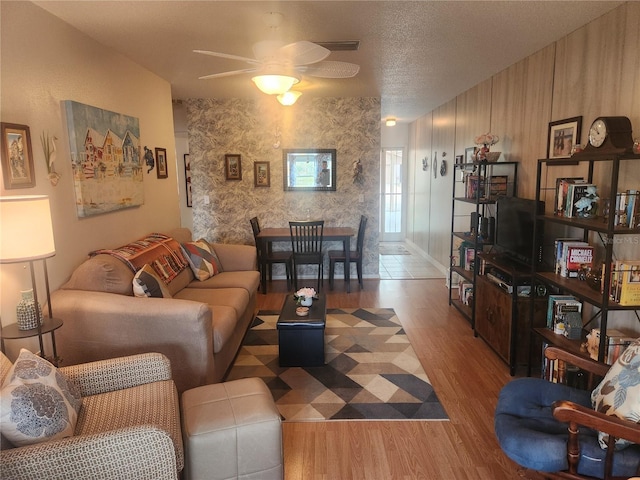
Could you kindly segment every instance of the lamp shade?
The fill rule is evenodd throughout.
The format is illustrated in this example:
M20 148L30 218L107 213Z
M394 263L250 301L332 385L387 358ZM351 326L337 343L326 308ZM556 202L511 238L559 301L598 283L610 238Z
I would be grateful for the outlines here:
M283 94L289 90L293 85L299 82L299 79L295 77L286 75L268 74L263 75L257 75L251 79L262 92L270 95L277 94Z
M0 263L14 263L47 258L55 255L55 248L49 200L48 196L40 195L29 195L27 196L12 196L0 197Z
M288 106L293 105L301 95L303 92L291 90L277 96L278 101L283 105Z

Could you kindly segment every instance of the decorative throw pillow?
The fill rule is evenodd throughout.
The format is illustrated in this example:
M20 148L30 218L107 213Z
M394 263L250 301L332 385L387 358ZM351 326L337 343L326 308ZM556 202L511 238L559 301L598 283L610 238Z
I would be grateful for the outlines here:
M16 446L30 445L54 439L73 436L81 403L81 397L74 385L51 363L25 349L21 349L18 359L11 368L0 391L0 423L3 435Z
M195 276L198 280L203 281L221 272L222 270L221 264L212 246L205 239L201 239L194 242L188 242L182 244L183 251L188 261Z
M640 338L638 338L625 350L611 367L602 381L592 393L591 398L594 409L599 412L640 423ZM603 450L607 448L608 435L599 431L599 442ZM616 442L616 450L631 445L629 441L619 438Z
M149 264L145 264L136 274L133 279L133 292L136 297L146 297L169 298L173 298L164 282L158 277L158 276L153 268Z

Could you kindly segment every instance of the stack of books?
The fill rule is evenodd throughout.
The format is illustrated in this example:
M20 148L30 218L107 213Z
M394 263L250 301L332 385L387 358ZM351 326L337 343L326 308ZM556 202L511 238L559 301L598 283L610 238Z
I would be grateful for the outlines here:
M581 270L593 267L594 247L585 242L575 238L557 238L554 243L555 261L555 273L566 278L578 278Z
M640 192L635 189L630 189L623 192L617 193L616 198L614 214L615 215L614 222L614 226L621 226L631 228L635 228L640 226Z
M581 325L578 332L574 331L569 331L566 326L566 320L571 311L581 315L582 311L582 303L575 297L571 295L549 295L547 314L547 327L555 332L566 336L570 338L580 338L581 334Z
M612 262L611 271L611 277L609 295L610 299L624 306L640 306L640 260L620 260Z
M595 216L595 210L591 204L597 200L596 185L591 183L587 183L582 177L572 177L570 178L560 178L556 179L555 205L555 215L570 218L582 216Z
M614 329L607 329L604 359L605 363L609 364L613 364L625 350L628 346L636 340L637 336L630 332L626 332ZM587 351L592 359L597 360L598 358L601 332L599 328L594 328L587 336Z

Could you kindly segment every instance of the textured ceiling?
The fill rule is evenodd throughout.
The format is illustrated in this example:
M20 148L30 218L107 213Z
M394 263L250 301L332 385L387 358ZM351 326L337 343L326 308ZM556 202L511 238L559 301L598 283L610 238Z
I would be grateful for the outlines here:
M357 76L349 79L322 79L304 76L297 88L304 92L300 102L309 97L381 96L382 117L395 116L402 122L410 122L499 71L559 39L622 3L617 1L374 1L150 1L64 1L46 0L35 3L106 46L111 48L170 82L174 99L196 98L249 98L261 95L251 81L249 74L209 80L197 80L202 75L246 68L247 64L234 60L205 56L193 53L194 49L211 50L252 58L252 45L273 35L273 30L265 26L264 15L268 12L281 12L285 18L276 33L285 42L360 40L359 51L333 52L327 59L357 63L361 68Z

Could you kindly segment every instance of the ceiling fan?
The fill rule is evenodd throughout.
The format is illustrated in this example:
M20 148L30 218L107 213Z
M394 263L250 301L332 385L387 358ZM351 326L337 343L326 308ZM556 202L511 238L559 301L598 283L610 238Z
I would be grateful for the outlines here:
M212 79L247 73L255 73L252 79L263 92L270 94L284 94L295 84L299 82L302 75L324 78L349 78L354 76L358 73L360 66L352 63L336 61L323 61L331 53L329 49L315 43L307 41L300 41L288 44L278 40L264 40L253 45L254 58L245 57L223 53L201 50L194 50L195 53L247 62L252 67L243 69L212 74L200 77L200 79ZM276 84L276 80L286 80L281 83Z

